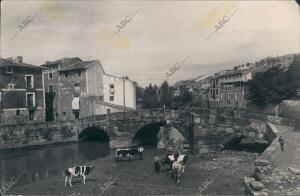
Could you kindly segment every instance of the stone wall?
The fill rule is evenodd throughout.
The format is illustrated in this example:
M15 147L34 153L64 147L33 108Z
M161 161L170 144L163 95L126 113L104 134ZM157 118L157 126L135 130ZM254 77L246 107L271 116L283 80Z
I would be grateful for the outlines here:
M46 123L18 125L6 125L0 127L0 149L8 149L13 148L30 146L37 145L42 145L54 143L66 142L77 141L77 135L76 130L73 129L73 122L54 122L52 123Z
M267 131L268 129L266 136L272 141L268 148L261 154L255 162L255 166L257 167L264 166L273 165L277 159L280 153L280 148L278 140L279 138L279 131L276 126L272 123L267 123Z

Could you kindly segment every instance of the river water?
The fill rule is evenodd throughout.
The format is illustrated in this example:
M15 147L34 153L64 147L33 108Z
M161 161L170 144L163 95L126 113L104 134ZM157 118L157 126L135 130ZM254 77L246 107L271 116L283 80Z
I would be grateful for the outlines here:
M38 147L30 148L25 148L1 151L0 152L0 184L2 188L9 182L12 181L16 182L15 186L25 185L35 181L51 178L53 176L63 172L67 168L72 166L78 164L99 158L107 157L110 153L109 144L105 143L90 141L84 141L82 142L65 144L55 145L50 145Z

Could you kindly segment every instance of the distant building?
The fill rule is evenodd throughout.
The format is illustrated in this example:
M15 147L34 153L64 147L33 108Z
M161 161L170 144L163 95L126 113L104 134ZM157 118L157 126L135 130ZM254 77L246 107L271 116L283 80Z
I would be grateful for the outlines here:
M44 75L45 80L46 102L47 120L72 120L94 115L132 110L136 110L136 101L135 94L136 83L126 78L120 78L106 74L101 64L98 60L84 61L78 58L65 58L51 62L47 62L41 66L46 68Z
M210 84L210 86L208 96L208 107L211 108L219 108L220 106L219 91L220 93L218 77L218 73L217 72L214 76L209 78Z
M222 74L218 76L219 85L220 99L220 107L231 108L246 108L245 89L245 84L247 81L252 79L252 74L250 71L237 69L235 70L229 70L225 73Z
M6 124L23 123L32 121L39 122L44 121L44 112L45 104L43 82L42 68L34 65L23 63L23 57L19 56L14 59L10 58L6 59L0 58L0 124Z

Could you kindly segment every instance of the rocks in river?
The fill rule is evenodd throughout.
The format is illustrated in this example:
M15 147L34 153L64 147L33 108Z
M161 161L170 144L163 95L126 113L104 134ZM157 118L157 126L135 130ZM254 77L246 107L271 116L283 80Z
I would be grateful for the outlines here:
M257 181L251 181L250 184L251 188L252 188L256 191L260 191L264 189L264 186L261 182Z
M288 168L291 173L296 175L300 175L300 169L290 167Z
M255 180L254 178L250 177L244 177L245 189L246 196L247 195L253 195L260 196L267 195L265 196L269 195L267 191L269 190L264 190L264 185L260 182Z

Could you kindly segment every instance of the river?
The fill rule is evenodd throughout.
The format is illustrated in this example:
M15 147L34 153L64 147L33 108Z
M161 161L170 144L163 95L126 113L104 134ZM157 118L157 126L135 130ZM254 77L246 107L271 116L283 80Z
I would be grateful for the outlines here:
M3 188L9 181L15 181L16 183L13 187L29 184L35 181L51 178L53 176L63 172L67 168L77 164L108 156L110 153L109 144L93 141L83 141L83 142L64 144L49 145L31 148L24 148L9 150L0 151L0 184Z

